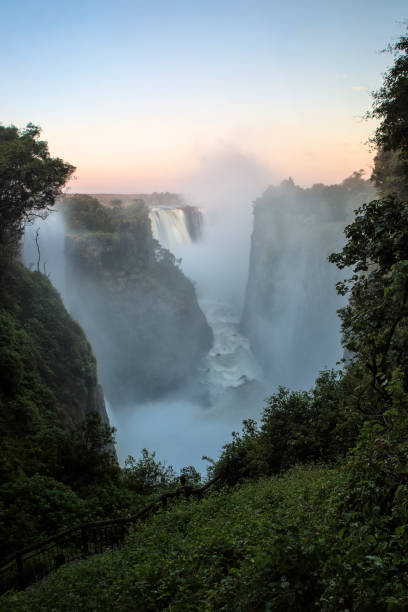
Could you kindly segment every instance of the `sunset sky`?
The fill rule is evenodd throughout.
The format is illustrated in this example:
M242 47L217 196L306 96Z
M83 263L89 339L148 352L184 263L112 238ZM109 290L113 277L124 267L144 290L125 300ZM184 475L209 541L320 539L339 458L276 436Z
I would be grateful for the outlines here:
M72 192L115 192L182 191L210 160L239 157L258 167L274 183L291 175L299 185L339 182L358 168L370 169L372 154L365 143L376 125L361 119L371 105L370 92L380 86L385 69L392 63L392 56L378 52L404 32L408 11L407 0L310 0L158 1L116 0L80 1L4 0L1 17L1 122L22 127L30 121L41 126L52 152L77 166L76 180L69 186Z

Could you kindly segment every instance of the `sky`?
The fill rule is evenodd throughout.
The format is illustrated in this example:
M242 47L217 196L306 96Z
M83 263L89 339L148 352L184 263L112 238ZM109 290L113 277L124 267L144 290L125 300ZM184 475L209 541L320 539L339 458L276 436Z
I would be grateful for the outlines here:
M407 0L308 0L170 0L97 0L2 0L0 26L1 124L22 127L29 122L42 126L42 138L48 141L51 152L78 167L68 189L72 192L109 193L139 193L157 191L183 191L205 167L209 159L247 158L249 166L259 165L268 181L276 183L292 175L296 183L306 187L317 182L336 183L363 167L369 174L373 155L366 142L375 129L375 122L362 120L371 103L370 93L381 85L383 73L392 62L392 56L379 51L403 35L408 17Z

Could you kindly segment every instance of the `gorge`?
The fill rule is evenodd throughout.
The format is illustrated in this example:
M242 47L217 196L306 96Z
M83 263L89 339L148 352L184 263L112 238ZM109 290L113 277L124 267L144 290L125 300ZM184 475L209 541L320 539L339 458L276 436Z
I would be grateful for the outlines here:
M329 253L340 244L342 230L355 207L372 196L372 187L357 173L339 185L300 189L290 180L277 187L271 187L256 200L247 285L245 292L246 269L235 269L230 264L249 243L250 216L232 208L223 214L188 205L178 194L102 196L70 195L41 227L39 237L41 264L61 294L68 309L83 327L95 353L112 423L116 426L120 461L144 447L157 451L177 468L190 463L202 468L201 455L215 454L244 417L258 418L266 395L280 384L309 389L318 370L334 366L341 356L339 326L335 312L342 302L335 292L336 270L325 261ZM23 257L27 265L36 265L35 226L26 232Z

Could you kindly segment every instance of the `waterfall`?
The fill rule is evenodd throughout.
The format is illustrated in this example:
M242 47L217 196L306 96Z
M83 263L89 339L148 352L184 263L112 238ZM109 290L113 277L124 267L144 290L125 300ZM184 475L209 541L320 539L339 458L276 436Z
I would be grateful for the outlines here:
M149 211L149 216L151 223L152 233L154 238L159 241L162 246L171 250L177 249L178 246L196 241L200 239L202 234L203 216L199 209L192 207L177 208L155 207L151 207Z

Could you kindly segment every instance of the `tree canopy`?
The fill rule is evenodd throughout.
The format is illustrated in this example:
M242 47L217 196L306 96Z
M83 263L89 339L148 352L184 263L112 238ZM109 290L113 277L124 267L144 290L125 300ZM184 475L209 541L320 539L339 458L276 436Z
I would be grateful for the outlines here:
M382 87L373 94L373 110L367 114L369 118L380 119L380 124L371 140L377 149L374 172L372 177L382 193L398 193L400 197L406 199L408 194L408 45L408 36L402 36L395 45L390 45L386 50L394 54L394 64L385 75Z
M54 158L50 156L47 142L40 140L40 128L30 123L22 131L14 126L0 126L0 245L5 246L11 246L16 244L23 233L25 224L30 221L37 215L46 214L49 207L53 206L64 185L74 171L75 167L59 158Z
M399 149L408 157L408 36L402 36L396 44L388 47L389 51L394 53L395 59L394 65L385 74L383 86L373 94L374 101L371 116L382 120L375 133L373 140L378 148L386 150L395 150Z
M370 373L371 384L378 394L378 399L382 402L388 403L387 386L397 366L404 371L404 388L408 391L408 336L407 332L408 300L408 204L399 202L394 196L388 196L380 200L375 200L357 209L355 220L345 230L347 242L342 251L331 255L328 259L342 269L349 266L355 274L337 285L338 292L343 295L349 293L349 303L339 311L342 322L343 344Z

